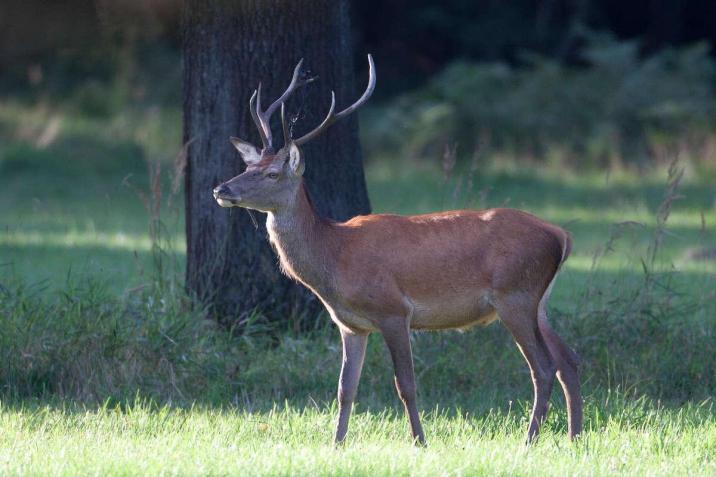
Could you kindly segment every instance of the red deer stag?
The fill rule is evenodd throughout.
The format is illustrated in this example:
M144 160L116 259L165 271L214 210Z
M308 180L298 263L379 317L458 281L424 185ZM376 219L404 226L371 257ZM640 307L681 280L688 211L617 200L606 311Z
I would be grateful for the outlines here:
M363 105L373 93L376 81L374 62L369 54L369 83L363 95L346 109L336 113L334 93L328 113L321 124L300 138L291 138L284 114L284 102L297 88L307 83L298 64L287 90L262 112L260 87L251 97L250 108L264 147L260 150L237 137L230 139L247 165L245 172L216 187L212 193L221 207L241 207L266 212L268 236L278 255L283 272L310 289L322 302L340 331L344 350L337 394L339 410L335 441L344 441L363 363L369 333L382 332L393 361L396 388L405 408L416 444L425 442L416 401L416 389L409 330L463 329L475 325L486 325L499 317L513 336L530 369L534 390L534 402L527 434L528 442L534 440L546 415L555 376L560 380L566 398L570 438L576 437L582 429L582 403L577 356L552 329L547 320L546 305L556 274L570 253L571 237L562 229L522 211L502 208L478 211L460 210L413 216L382 214L359 216L342 223L317 216L302 178L305 162L299 147ZM275 151L269 120L280 105L284 136L283 148Z

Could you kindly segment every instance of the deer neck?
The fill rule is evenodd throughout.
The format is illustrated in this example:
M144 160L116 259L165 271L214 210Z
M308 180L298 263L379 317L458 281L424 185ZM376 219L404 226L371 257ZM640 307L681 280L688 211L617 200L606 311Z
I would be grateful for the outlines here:
M329 283L331 264L333 255L332 251L331 228L329 221L320 217L316 212L308 196L305 186L301 184L295 199L289 206L275 212L268 212L266 225L270 241L279 256L281 268L284 273L320 293Z

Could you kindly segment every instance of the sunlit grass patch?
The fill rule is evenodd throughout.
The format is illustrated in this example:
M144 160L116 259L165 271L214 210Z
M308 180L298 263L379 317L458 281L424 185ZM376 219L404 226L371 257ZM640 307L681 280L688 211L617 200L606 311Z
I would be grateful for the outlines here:
M121 232L109 233L86 231L70 231L65 233L47 232L18 232L7 233L0 237L0 245L20 247L25 246L33 247L44 246L60 248L78 248L93 247L146 252L151 250L151 243L147 234L128 234Z
M570 444L564 435L548 427L536 445L525 447L521 427L526 417L512 412L496 412L480 415L464 415L437 410L423 413L429 445L425 450L411 446L403 416L393 411L381 412L360 411L354 414L348 441L338 449L331 444L331 437L335 408L311 408L279 407L260 412L195 407L187 409L152 406L138 402L121 407L107 406L87 409L71 405L3 406L0 410L0 474L9 475L371 475L712 475L716 468L713 453L716 442L716 422L709 408L688 407L679 412L660 409L651 403L622 400L622 412L602 401L587 406L587 430L578 443Z

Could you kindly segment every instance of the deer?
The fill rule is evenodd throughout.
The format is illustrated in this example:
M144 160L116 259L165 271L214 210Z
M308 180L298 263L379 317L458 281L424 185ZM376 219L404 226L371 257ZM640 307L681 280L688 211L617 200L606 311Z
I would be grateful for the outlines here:
M368 214L340 222L317 215L302 176L306 166L300 147L325 131L329 126L353 113L371 97L377 81L373 57L368 54L368 86L356 102L337 113L334 91L327 115L319 125L301 137L293 138L286 121L285 102L294 91L313 80L302 73L302 59L296 66L288 88L267 109L262 111L260 83L248 103L263 146L260 150L251 143L235 137L229 138L246 165L244 172L213 188L213 196L220 207L240 207L265 213L268 238L278 257L282 272L317 295L340 332L343 349L337 395L338 413L334 443L344 442L362 370L369 334L381 333L392 360L396 390L404 406L415 445L426 445L416 398L417 392L411 345L411 330L465 329L499 320L507 327L529 367L534 396L525 442L535 441L547 413L555 377L559 380L566 400L569 438L574 440L582 431L582 406L578 355L554 331L547 319L546 306L558 272L571 252L572 242L568 231L517 209L457 210L419 215ZM284 139L282 148L275 149L269 119L280 106Z

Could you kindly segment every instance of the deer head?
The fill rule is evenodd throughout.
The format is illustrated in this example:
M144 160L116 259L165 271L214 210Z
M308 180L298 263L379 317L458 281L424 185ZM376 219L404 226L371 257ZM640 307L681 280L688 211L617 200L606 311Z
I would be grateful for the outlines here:
M376 76L372 56L368 54L369 70L369 78L368 85L362 96L353 104L339 112L335 113L335 93L331 92L331 103L327 116L317 127L303 136L295 139L291 137L285 114L285 102L296 89L316 79L306 78L301 72L302 60L295 67L292 79L285 92L264 111L261 110L261 83L254 92L249 104L252 117L258 129L262 144L261 151L250 143L235 137L230 138L247 167L243 173L216 187L213 191L214 197L221 207L242 207L266 212L275 211L292 202L300 189L305 165L299 146L318 136L332 124L354 112L368 100L375 88ZM270 124L271 115L281 106L281 117L284 140L283 147L275 152Z

